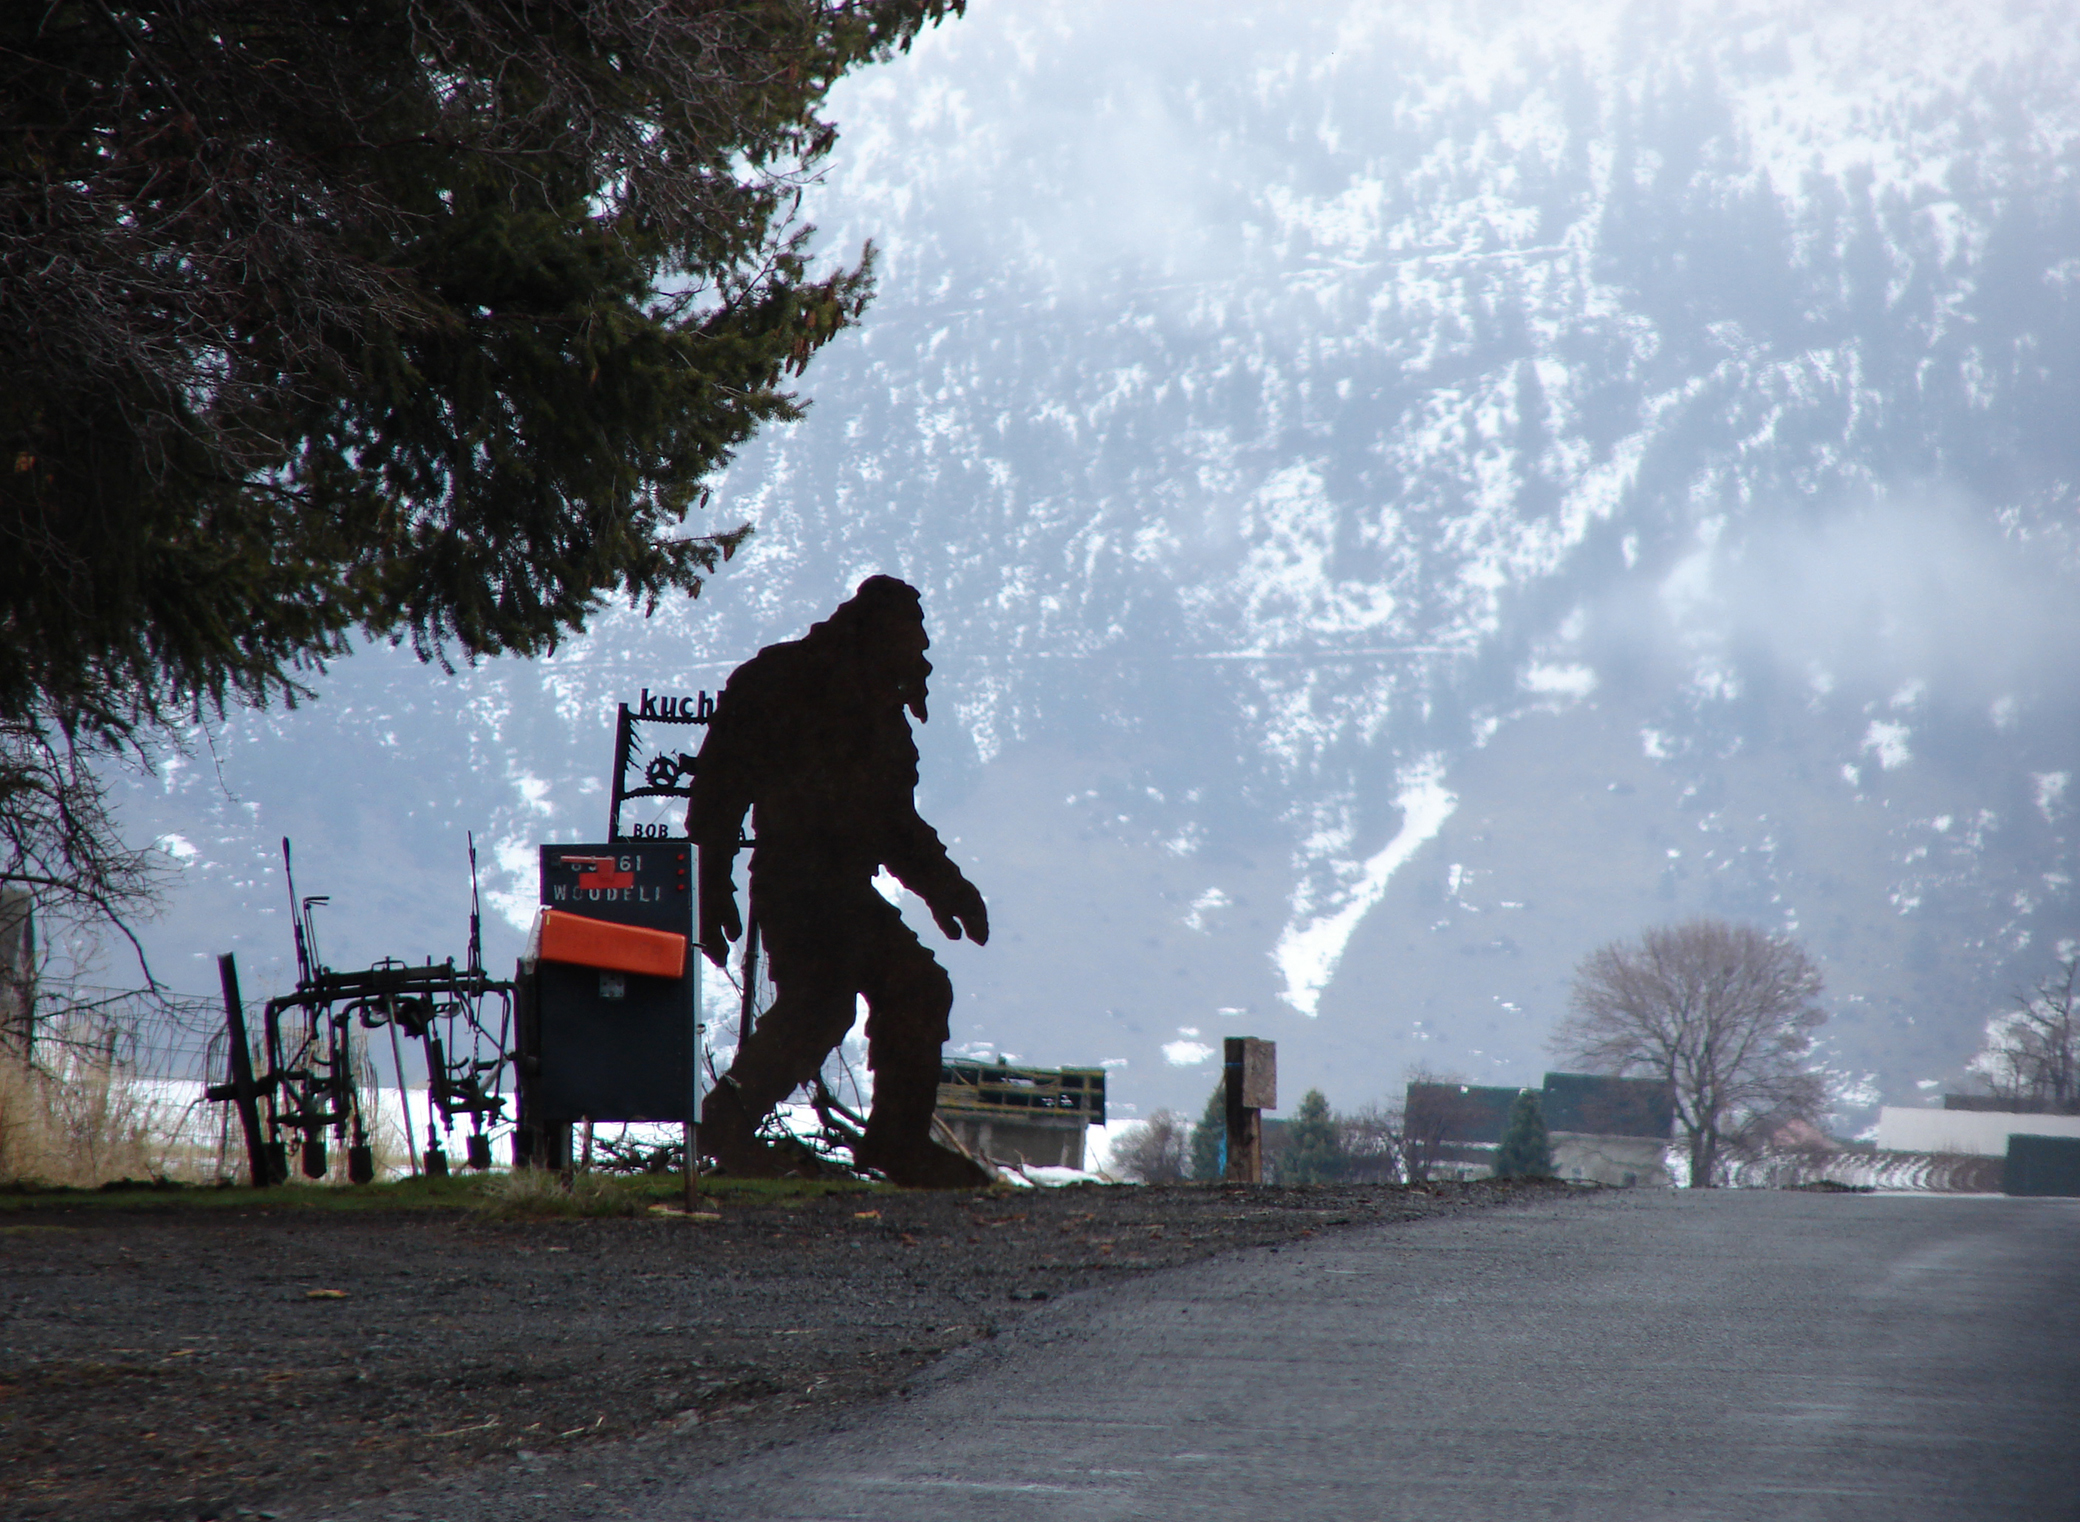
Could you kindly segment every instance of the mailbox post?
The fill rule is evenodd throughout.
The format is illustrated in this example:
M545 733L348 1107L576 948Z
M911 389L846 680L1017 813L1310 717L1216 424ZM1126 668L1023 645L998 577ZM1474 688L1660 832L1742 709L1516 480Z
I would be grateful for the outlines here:
M1224 1040L1226 1120L1226 1181L1253 1184L1262 1183L1262 1110L1276 1108L1276 1074L1275 1043L1254 1038L1231 1037Z

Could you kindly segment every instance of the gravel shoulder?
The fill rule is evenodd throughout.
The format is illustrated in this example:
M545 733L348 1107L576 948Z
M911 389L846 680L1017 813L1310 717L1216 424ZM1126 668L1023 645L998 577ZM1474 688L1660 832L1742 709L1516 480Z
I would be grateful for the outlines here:
M856 1193L715 1203L711 1218L495 1220L461 1210L332 1212L290 1208L43 1206L0 1214L0 1515L10 1518L147 1519L619 1515L636 1493L828 1427L866 1403L901 1395L950 1350L1009 1332L1046 1300L1238 1248L1279 1243L1351 1226L1426 1219L1554 1196L1554 1186L1480 1183L1429 1187L1096 1187L1011 1193Z

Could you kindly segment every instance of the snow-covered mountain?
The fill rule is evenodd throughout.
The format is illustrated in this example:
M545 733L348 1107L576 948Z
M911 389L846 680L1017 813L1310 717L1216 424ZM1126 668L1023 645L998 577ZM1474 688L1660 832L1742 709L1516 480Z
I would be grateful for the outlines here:
M1697 911L1737 915L1804 935L1830 975L1832 1062L1894 1103L1956 1076L1988 1016L2080 929L2070 849L2080 717L2080 17L2058 4L1584 4L1041 5L982 0L903 60L842 87L840 154L815 207L832 249L880 248L881 293L865 324L811 369L809 418L759 440L719 483L718 516L758 524L754 545L698 601L643 620L622 609L555 659L444 676L384 650L336 666L315 706L234 720L209 751L135 790L130 818L185 858L184 881L151 944L179 983L207 988L210 952L239 948L258 980L281 976L287 938L274 839L296 836L301 890L333 893L332 961L460 950L463 829L487 841L508 956L530 904L533 843L601 832L612 704L638 691L710 689L759 644L797 634L872 570L902 574L924 590L938 668L922 803L993 903L989 947L951 946L957 1041L1042 1061L1111 1062L1124 1105L1198 1107L1224 1033L1276 1038L1290 1096L1317 1084L1343 1107L1390 1093L1414 1065L1489 1081L1535 1080L1575 962L1601 941Z

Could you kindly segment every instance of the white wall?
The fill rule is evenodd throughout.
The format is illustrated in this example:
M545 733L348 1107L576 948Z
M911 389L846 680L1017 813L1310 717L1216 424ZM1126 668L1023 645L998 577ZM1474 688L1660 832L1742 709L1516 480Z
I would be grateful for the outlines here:
M1611 1186L1670 1187L1672 1180L1666 1157L1669 1144L1661 1139L1555 1132L1549 1137L1556 1176L1570 1181L1599 1183Z
M1876 1146L1886 1151L1937 1152L2005 1156L2010 1133L2080 1138L2080 1116L2039 1115L1888 1106L1881 1109L1875 1137Z

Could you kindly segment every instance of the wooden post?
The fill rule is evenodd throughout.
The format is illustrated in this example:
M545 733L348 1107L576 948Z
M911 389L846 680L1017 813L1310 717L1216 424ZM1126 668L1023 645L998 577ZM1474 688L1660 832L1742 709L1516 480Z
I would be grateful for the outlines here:
M255 1188L267 1188L272 1182L257 1107L257 1086L254 1078L234 955L226 953L219 956L220 979L225 1007L229 1047L231 1093L246 1137L251 1181Z
M739 1042L748 1041L754 1030L757 1013L755 999L760 951L760 927L755 908L748 910L745 918L744 941L746 950L743 955Z
M610 821L607 839L611 842L620 840L620 815L626 787L626 774L631 752L632 734L631 714L626 703L618 704L615 756L610 787Z
M540 1039L538 961L528 955L516 959L514 976L515 1086L515 1124L512 1141L514 1166L541 1170L554 1168L551 1152L551 1129L542 1118L539 1093ZM412 1143L416 1158L417 1138ZM429 1125L433 1115L429 1104Z
M1258 1185L1262 1180L1262 1140L1261 1111L1276 1108L1275 1043L1254 1038L1231 1037L1224 1040L1226 1123L1227 1138L1225 1180Z
M699 1134L703 1024L701 1017L702 952L699 943L699 890L700 848L692 845L689 849L694 884L691 928L693 936L687 952L691 962L691 1006L689 1012L689 1043L686 1099L687 1105L683 1139L684 1165L684 1207L690 1216L698 1207L700 1194L699 1163L700 1151ZM745 1003L748 1009L752 970L747 961Z

